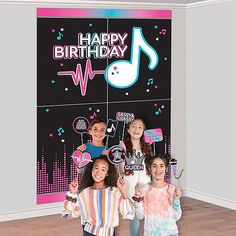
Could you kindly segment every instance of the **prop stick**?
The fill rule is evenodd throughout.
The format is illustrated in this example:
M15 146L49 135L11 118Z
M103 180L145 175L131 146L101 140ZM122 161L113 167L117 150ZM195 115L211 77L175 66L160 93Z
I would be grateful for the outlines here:
M155 148L155 141L153 144L153 151L154 157L156 155Z
M134 120L135 118L134 114L132 113L121 112L117 112L116 115L116 120L122 122L123 122L123 127L122 136L122 140L123 142L125 128L125 124L130 122Z
M151 145L152 143L153 145L153 152L155 156L156 153L155 146L155 142L159 142L163 140L162 128L161 130L161 128L157 128L155 129L145 130L144 132L144 136L145 142Z
M111 163L115 165L118 170L118 175L121 176L120 165L124 160L125 158L125 152L123 148L122 147L118 145L115 145L111 147L108 152L108 159Z
M139 174L138 179L138 183L140 183L140 171L137 173Z
M83 133L80 133L81 137L81 142L83 146Z
M113 137L115 136L117 128L118 122L118 121L110 119L109 119L107 123L105 135L107 136L107 138L105 146L107 149L108 144L108 140L110 136Z
M79 175L82 174L82 168L88 164L89 162L93 162L91 157L90 153L86 152L82 152L78 150L77 150L73 152L71 158L72 156L72 159L77 169L77 178L79 178Z
M172 158L169 163L170 163L171 171L171 178L173 174L173 178L174 177L176 184L175 182L176 186L178 186L178 182L177 179L178 181L181 177L184 170L185 169L182 169L178 177L177 176L177 160L173 158ZM172 180L172 178L170 179Z
M108 141L109 137L108 135L107 137L105 145L106 150L108 146Z
M82 146L83 144L83 133L88 133L89 125L89 121L84 117L77 117L73 122L72 126L75 132L80 134L81 138Z
M123 126L122 135L122 139L121 139L123 142L125 128L125 122L124 120Z
M116 165L116 167L118 170L118 176L122 176L121 173L120 168L120 164L118 165Z

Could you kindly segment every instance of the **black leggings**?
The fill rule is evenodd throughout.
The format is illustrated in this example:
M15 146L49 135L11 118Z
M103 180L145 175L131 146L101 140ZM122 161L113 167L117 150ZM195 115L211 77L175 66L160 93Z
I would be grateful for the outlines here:
M95 235L94 235L84 230L83 231L83 236L97 236Z

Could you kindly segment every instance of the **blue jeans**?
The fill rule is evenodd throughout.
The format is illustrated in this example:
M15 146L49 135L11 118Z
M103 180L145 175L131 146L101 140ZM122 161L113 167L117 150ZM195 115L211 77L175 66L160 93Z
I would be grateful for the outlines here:
M133 220L130 220L130 236L140 236L140 221L137 217L136 214Z

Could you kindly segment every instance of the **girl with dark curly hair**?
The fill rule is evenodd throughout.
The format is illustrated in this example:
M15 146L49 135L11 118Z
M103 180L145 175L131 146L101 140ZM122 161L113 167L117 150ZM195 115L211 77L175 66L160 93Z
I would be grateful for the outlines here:
M126 186L121 177L117 178L116 167L110 163L105 155L102 155L92 160L94 161L89 164L85 171L82 182L83 190L78 195L78 181L76 180L72 181L69 186L69 193L68 191L64 203L64 209L62 214L64 218L74 218L81 217L81 223L83 227L83 236L92 236L96 235L103 236L113 236L115 227L119 226L119 211L123 218L124 219L133 219L135 212L133 204L128 198L126 192Z

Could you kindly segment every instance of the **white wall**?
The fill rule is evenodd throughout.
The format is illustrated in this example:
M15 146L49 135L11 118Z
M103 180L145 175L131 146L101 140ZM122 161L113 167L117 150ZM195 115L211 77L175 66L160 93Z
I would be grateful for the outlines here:
M173 156L178 162L178 175L180 174L180 170L184 168L184 172L179 180L173 180L172 182L176 185L182 189L186 189L186 117L185 113L186 107L186 58L186 18L185 9L176 9L173 11L172 28L172 53L171 76L171 152Z
M186 11L187 35L186 39L187 43L186 68L187 72L186 83L186 127L187 173L186 178L188 191L188 195L203 200L231 208L236 210L235 170L236 162L235 146L236 121L235 108L236 94L235 90L236 86L236 61L235 57L236 51L236 33L235 29L236 15L236 1L223 4L209 5L205 7L190 8Z
M40 206L36 206L36 114L36 51L36 10L35 6L25 5L6 5L0 4L0 76L1 90L0 94L1 110L1 127L0 186L1 191L0 198L0 221L10 219L21 218L33 215L38 215L43 214L45 207L47 213L55 213L54 206L59 206L59 204L51 204ZM33 211L37 209L41 209L35 212Z

